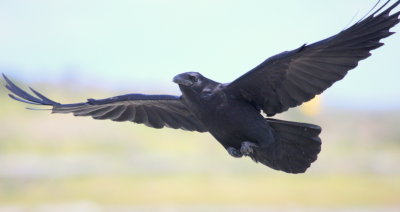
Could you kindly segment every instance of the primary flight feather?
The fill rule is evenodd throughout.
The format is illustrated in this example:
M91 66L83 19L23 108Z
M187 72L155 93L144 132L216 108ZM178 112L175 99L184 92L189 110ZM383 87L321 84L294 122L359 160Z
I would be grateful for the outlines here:
M30 94L18 87L9 79L3 75L7 83L6 87L11 91L10 97L16 100L31 104L52 106L52 113L72 113L76 116L91 116L95 119L110 119L114 121L129 121L142 124L155 128L167 127L192 131L209 132L219 141L229 154L235 157L249 156L254 160L275 169L290 173L302 173L316 160L321 148L321 142L319 135L322 129L317 125L279 120L263 117L261 111L270 116L283 112L311 99L316 95L321 93L335 82L342 79L348 71L356 67L359 61L370 56L370 51L383 45L380 40L393 34L389 30L399 22L399 11L391 14L392 10L400 4L399 0L390 5L390 0L370 15L337 34L324 40L289 51L284 52L269 58L247 73L230 83L219 83L209 79L196 72L188 72L177 75L172 80L179 85L183 96L130 94L103 99L90 99L86 102L71 104L60 104L31 89L36 96Z

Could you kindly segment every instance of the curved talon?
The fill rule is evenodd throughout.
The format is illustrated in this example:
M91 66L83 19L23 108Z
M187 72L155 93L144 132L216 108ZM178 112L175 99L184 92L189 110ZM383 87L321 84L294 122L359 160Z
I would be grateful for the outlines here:
M243 141L240 149L240 151L243 155L248 156L254 152L254 148L256 148L260 147L256 144L251 142L245 141L244 143Z
M227 150L230 155L236 158L239 158L243 156L243 154L237 149L233 147L228 147Z

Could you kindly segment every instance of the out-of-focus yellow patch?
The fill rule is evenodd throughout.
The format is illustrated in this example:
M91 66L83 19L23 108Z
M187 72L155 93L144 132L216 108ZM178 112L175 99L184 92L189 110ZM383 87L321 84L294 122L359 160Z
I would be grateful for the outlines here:
M320 95L318 95L314 97L314 98L307 102L303 104L302 103L301 109L302 113L308 116L313 116L318 115L321 111L321 99Z

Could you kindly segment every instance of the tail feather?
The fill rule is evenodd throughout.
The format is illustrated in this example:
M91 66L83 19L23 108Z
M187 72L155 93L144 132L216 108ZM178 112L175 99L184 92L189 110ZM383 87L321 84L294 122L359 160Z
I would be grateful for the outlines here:
M321 150L321 139L318 137L321 132L321 127L311 124L302 123L271 119L268 118L267 121L274 131L275 142L268 146L260 149L253 154L253 159L266 165L274 169L290 173L304 173L316 159L318 154Z

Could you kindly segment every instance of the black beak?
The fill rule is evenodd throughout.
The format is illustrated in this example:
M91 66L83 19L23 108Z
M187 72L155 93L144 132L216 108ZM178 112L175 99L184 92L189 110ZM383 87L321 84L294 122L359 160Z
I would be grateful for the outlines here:
M180 74L178 75L173 78L173 82L174 82L180 85L190 86L194 83L190 80L189 80L188 76L185 74Z

